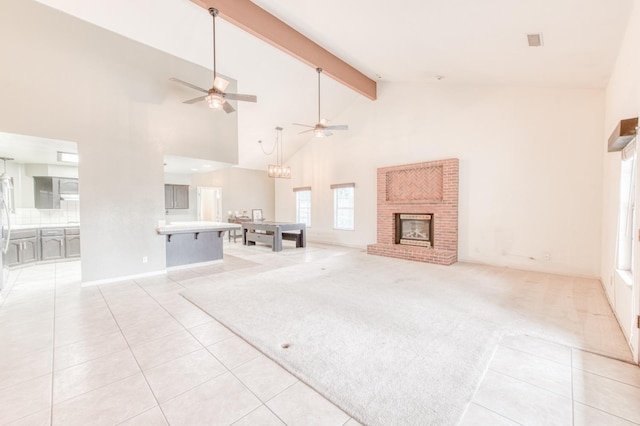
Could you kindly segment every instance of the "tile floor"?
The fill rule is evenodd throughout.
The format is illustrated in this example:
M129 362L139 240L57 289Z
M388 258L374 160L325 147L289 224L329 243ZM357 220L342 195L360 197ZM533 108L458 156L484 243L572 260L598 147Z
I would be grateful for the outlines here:
M322 246L273 253L265 247L244 247L239 244L227 244L225 261L216 265L171 272L167 275L86 288L80 288L80 262L63 262L38 265L12 271L0 304L0 425L119 425L358 425L356 421L180 296L182 289L213 284L220 273L237 277L347 253L352 249ZM504 337L474 398L460 424L465 425L640 425L640 369L636 366L567 346L527 336ZM594 289L587 286L592 302Z

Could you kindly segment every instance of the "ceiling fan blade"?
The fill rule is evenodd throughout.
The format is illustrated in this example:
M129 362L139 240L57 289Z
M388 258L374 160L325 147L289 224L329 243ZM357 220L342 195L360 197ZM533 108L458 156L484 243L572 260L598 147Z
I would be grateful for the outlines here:
M253 95L240 94L232 93L225 93L224 96L227 99L231 100L235 100L249 102L257 102L257 96Z
M310 130L305 130L301 132L297 133L300 134L306 133L311 132L315 129L308 129Z
M294 125L306 127L312 128L313 130L314 126L304 124L296 123L291 123Z
M216 76L214 80L213 86L217 89L223 93L229 84L229 82L228 81L218 76Z
M348 125L335 125L331 126L325 126L325 129L338 130L348 130Z
M207 96L203 96L182 102L183 103L187 104L191 104L199 102L205 100Z
M325 128L324 132L325 136L331 136L333 133Z
M223 110L227 113L231 113L235 111L235 109L230 103L226 102L224 102L223 105Z
M196 90L206 93L209 93L209 91L199 87L192 84L173 77L171 77L170 80L178 83L193 89Z

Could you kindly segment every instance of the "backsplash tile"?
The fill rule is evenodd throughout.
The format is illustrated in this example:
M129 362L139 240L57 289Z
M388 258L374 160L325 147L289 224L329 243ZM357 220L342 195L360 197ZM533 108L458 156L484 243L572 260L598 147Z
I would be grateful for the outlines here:
M79 205L79 201L75 200L69 200L65 201L61 201L61 209L46 209L24 208L16 208L16 212L11 215L11 222L17 225L41 225L52 224L79 223L80 219Z

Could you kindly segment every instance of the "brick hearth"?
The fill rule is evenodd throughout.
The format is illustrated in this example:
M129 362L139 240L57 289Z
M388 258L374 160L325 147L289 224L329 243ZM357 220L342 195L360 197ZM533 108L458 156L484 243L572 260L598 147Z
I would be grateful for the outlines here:
M377 172L377 243L367 246L367 253L371 254L446 265L451 265L457 261L458 241L458 197L459 159L447 159L443 160L381 168ZM432 247L423 247L395 244L395 214L406 213L414 214L429 213L433 215L433 226Z

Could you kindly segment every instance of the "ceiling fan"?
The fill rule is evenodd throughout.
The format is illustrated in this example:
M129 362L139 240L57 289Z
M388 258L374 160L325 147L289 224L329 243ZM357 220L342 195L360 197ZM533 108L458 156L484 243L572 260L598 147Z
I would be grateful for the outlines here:
M218 76L216 72L216 63L215 22L218 15L218 10L214 8L207 9L213 18L213 75L214 79L212 88L208 90L199 87L192 84L173 77L169 79L178 83L198 91L206 93L206 95L182 102L186 104L191 104L206 100L210 108L217 110L223 109L227 113L235 112L235 108L229 104L226 100L233 100L249 102L257 102L257 97L254 95L249 95L224 92L229 84L228 81Z
M323 72L322 68L316 68L318 75L318 123L314 126L304 124L294 123L292 124L300 126L309 127L310 129L298 133L300 134L309 132L313 132L315 137L327 137L333 134L330 130L348 130L348 125L335 125L327 126L328 120L324 119L321 119L320 106L320 74Z

